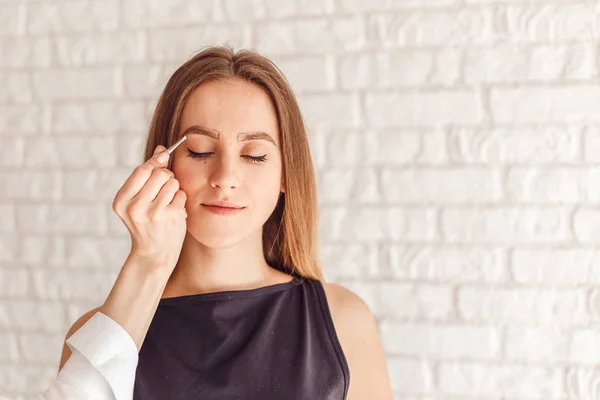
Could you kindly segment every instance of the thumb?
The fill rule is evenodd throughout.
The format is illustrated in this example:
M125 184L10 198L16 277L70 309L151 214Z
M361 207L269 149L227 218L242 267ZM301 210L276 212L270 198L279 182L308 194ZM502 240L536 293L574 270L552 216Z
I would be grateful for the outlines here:
M161 145L158 145L155 149L153 153L153 155L156 155L166 150L167 148Z
M166 152L167 148L161 145L158 145L155 149L153 155L150 161L158 167L161 167L166 163L168 162L169 156Z

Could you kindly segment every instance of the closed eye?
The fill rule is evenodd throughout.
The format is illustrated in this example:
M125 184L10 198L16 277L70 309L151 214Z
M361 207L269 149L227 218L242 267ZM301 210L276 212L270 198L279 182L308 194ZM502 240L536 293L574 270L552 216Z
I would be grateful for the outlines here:
M207 152L201 153L194 152L189 149L187 149L189 154L188 155L189 157L202 160L206 159L211 155L215 153L211 152ZM246 159L248 161L252 163L256 163L259 164L264 162L268 159L266 158L267 154L265 154L261 156L255 156L245 155L241 156Z
M266 154L264 154L264 155L256 157L247 155L242 156L245 158L250 162L257 163L262 163L266 161Z
M215 153L208 152L204 153L200 153L194 152L189 149L188 150L188 156L195 159L205 159L212 154L214 154Z

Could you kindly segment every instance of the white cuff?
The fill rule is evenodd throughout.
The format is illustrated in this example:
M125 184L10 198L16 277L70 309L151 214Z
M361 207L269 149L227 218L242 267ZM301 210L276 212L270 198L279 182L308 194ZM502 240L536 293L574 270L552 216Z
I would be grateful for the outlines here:
M106 380L113 392L116 400L132 400L136 370L139 357L137 347L128 332L115 321L101 312L97 312L78 330L66 341L72 351L77 351L87 359ZM86 392L86 388L77 385Z

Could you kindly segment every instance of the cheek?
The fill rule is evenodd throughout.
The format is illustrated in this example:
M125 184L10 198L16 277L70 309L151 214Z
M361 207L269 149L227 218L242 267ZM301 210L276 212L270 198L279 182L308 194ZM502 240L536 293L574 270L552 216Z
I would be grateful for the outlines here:
M276 204L281 188L281 175L276 171L264 171L264 173L254 174L247 177L246 186L253 197L259 200L258 204L264 204L266 208Z

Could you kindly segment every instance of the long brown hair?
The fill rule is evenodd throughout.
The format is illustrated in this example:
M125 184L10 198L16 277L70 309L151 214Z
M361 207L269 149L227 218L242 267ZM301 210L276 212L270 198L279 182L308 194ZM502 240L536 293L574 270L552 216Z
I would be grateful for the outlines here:
M201 84L218 79L240 79L259 85L270 97L275 107L280 135L285 193L281 195L274 211L263 226L263 249L266 260L270 265L287 272L314 279L324 279L318 256L317 229L318 215L314 172L306 128L295 96L287 80L275 64L267 58L253 51L243 50L236 52L229 46L219 46L204 49L180 66L169 79L160 97L153 114L146 146L144 160L150 159L157 145L168 147L176 142L182 110L191 93Z

